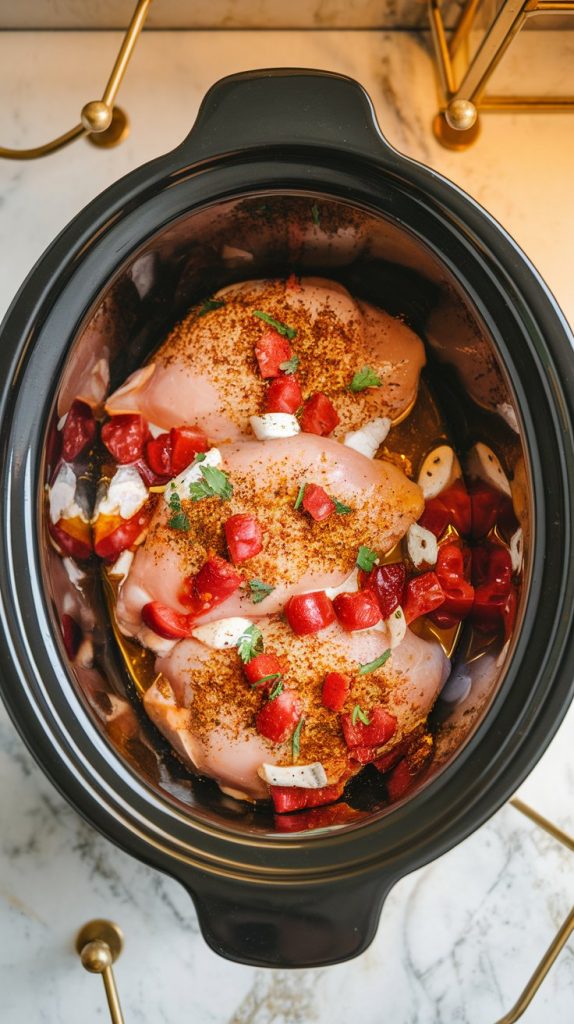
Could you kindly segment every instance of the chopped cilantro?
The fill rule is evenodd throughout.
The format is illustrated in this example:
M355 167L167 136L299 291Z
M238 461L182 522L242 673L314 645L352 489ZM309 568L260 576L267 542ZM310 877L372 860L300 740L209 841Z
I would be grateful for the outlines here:
M304 482L300 485L299 489L294 506L294 510L298 510L300 507L303 499L306 483Z
M274 587L258 579L255 578L248 581L248 585L251 592L251 599L253 603L257 604L263 601L274 589Z
M257 655L263 651L263 637L261 632L257 626L253 624L245 630L238 640L238 654L243 663L248 663Z
M304 717L301 717L296 727L292 737L292 757L294 762L299 757L300 751L300 741L302 728L305 720Z
M223 300L210 299L206 299L200 308L197 313L198 318L203 316L212 311L222 307L226 304Z
M282 693L284 686L281 676L277 681L269 694L268 700L271 702Z
M335 513L341 515L347 515L353 512L353 508L341 502L337 498L331 497L335 504Z
M169 503L169 507L172 514L168 520L168 527L183 532L189 532L191 525L188 515L182 510L181 501L178 492L174 489L170 494Z
M297 330L275 319L265 312L256 309L253 314L271 326L281 335L291 340L295 338L297 334Z
M287 375L292 375L297 371L300 361L298 355L294 355L288 360L284 361L279 364L279 368Z
M368 547L361 545L358 550L356 561L356 565L365 572L370 572L378 559L377 553Z
M250 685L252 688L256 688L268 682L274 682L282 680L282 674L278 672L263 676L256 682Z
M371 673L382 667L391 655L391 650L387 649L381 656L369 663L361 664L358 670L359 674L363 675Z
M352 724L356 725L357 721L359 721L365 725L370 725L370 720L367 714L363 711L361 707L357 704L354 708L352 714Z
M319 226L320 224L320 213L318 205L314 203L311 208L312 221L314 225Z
M226 474L216 467L208 465L201 465L200 469L203 479L197 482L191 483L189 488L191 499L197 501L207 497L217 496L222 500L229 500L233 493L233 487Z
M381 380L377 373L367 366L365 366L355 373L349 387L350 390L355 393L361 392L369 388L381 386Z

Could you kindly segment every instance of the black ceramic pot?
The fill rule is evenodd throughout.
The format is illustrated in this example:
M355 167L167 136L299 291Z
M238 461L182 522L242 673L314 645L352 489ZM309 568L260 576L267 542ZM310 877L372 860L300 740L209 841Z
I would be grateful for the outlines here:
M545 750L568 706L573 689L571 621L574 585L572 538L574 364L571 333L550 293L514 242L486 212L443 177L395 152L381 136L366 93L350 79L309 71L276 70L229 77L209 90L191 134L176 150L129 174L89 205L58 237L28 277L6 318L1 333L2 517L0 543L2 694L12 718L41 767L83 816L124 850L178 879L193 897L205 939L220 954L245 963L302 967L337 962L361 953L373 938L385 896L400 877L441 854L482 824L513 792ZM142 715L112 638L95 576L82 595L84 621L96 648L93 668L68 663L57 620L71 588L45 538L42 499L54 423L98 360L115 385L149 352L169 323L193 300L234 279L296 268L330 274L410 320L429 340L430 368L461 446L481 438L495 443L512 479L526 537L526 577L514 635L505 649L488 651L477 661L465 657L464 639L438 714L436 759L420 787L396 807L358 792L354 820L289 834L277 833L269 816L219 794L211 784L189 778Z

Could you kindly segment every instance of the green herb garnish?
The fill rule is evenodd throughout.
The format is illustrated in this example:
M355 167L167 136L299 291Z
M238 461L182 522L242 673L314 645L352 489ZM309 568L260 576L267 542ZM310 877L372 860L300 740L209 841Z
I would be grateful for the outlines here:
M172 482L173 491L170 496L168 505L172 514L168 520L168 527L183 532L187 532L191 529L191 524L188 516L182 509L180 497Z
M197 482L191 483L189 487L191 500L197 501L207 497L217 496L222 500L228 500L232 497L233 491L233 487L226 474L216 467L208 465L201 465L200 469L203 479Z
M379 657L372 662L360 665L358 672L362 675L371 673L382 667L391 655L391 650L388 649Z
M281 676L277 681L275 685L269 694L268 701L271 702L282 693L284 686Z
M357 704L354 708L352 714L352 725L356 725L357 721L359 721L363 724L368 726L370 724L370 720L367 714L363 711L361 707Z
M378 559L378 554L367 546L360 546L357 553L356 564L358 567L366 572L370 572L372 570Z
M355 373L349 387L350 390L355 393L361 392L369 388L381 386L381 380L377 373L367 366L365 366Z
M203 316L212 311L222 307L226 304L223 300L206 299L196 314L198 318Z
M263 651L263 637L261 632L257 626L253 624L245 630L238 640L238 654L243 663L246 664Z
M253 314L271 326L281 335L291 340L295 338L297 334L297 330L275 319L263 311L255 310Z
M248 581L248 585L251 592L251 599L254 604L257 604L264 600L275 588L272 586L258 579L255 578Z
M274 682L282 680L282 673L272 673L264 676L251 685L252 688L256 688L268 682Z
M300 751L300 745L301 731L305 720L304 717L301 717L296 727L292 737L292 758L294 762L299 757Z
M289 360L284 361L279 364L279 368L287 375L292 375L297 371L300 361L299 357L297 355L293 355Z
M304 482L300 485L299 489L294 506L294 510L298 510L300 507L303 499L304 493L306 487L306 483Z
M353 508L341 502L337 498L331 497L335 504L335 513L341 515L347 515L353 512Z
M312 221L314 225L319 226L320 224L320 213L318 205L314 203L311 208Z

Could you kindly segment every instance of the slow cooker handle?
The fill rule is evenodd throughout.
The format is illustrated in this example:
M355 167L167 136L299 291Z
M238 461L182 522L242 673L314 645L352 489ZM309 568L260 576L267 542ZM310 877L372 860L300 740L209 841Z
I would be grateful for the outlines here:
M385 139L378 125L370 98L362 86L351 78L327 72L303 69L272 69L231 75L217 82L206 94L191 132L175 152L190 162L194 162L256 148L295 145L333 148L380 160L386 156L389 163L401 158Z

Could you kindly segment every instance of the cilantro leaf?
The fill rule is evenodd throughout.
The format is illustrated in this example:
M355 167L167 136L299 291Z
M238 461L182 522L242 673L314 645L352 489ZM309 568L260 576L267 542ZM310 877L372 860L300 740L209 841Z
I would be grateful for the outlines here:
M168 527L181 532L189 532L191 525L189 517L185 512L181 511L172 515L168 521Z
M300 755L300 740L302 728L305 720L303 715L299 720L292 737L292 758L294 762Z
M370 572L378 559L377 553L368 547L361 545L358 550L356 561L356 565L365 572Z
M353 512L353 508L341 502L333 496L332 498L335 504L335 513L341 515L345 515L349 514Z
M255 578L248 581L248 585L251 592L251 599L254 604L257 604L263 601L275 588L269 584L267 584L256 578Z
M298 510L300 507L303 499L304 493L306 487L306 483L304 482L300 485L299 489L294 506L293 505L294 510Z
M312 223L316 226L320 226L320 211L318 206L315 202L311 208Z
M263 651L263 637L261 632L257 626L253 624L245 630L238 640L238 653L241 660L246 664L250 662L254 657Z
M379 657L371 662L365 664L361 664L357 672L362 675L371 673L382 667L391 655L391 650L388 649Z
M269 694L268 701L270 702L272 701L281 694L284 688L283 679L280 677L275 684L273 688Z
M364 366L363 368L355 373L349 386L350 390L355 393L361 392L369 388L381 386L382 382L377 373L368 366Z
M279 364L279 368L287 375L292 375L297 371L300 361L299 357L297 355L293 355L289 360L284 361Z
M226 304L223 300L210 299L206 299L196 314L197 318L201 317L212 311L222 307Z
M201 465L200 469L203 479L197 482L191 483L189 488L191 498L194 502L207 497L217 496L222 500L228 500L232 497L233 491L233 487L226 474L216 467L208 465Z
M361 707L357 704L354 708L352 714L352 725L356 725L358 719L364 725L370 725L370 720L367 714L363 711Z
M275 319L265 312L256 309L252 314L271 326L281 335L291 340L295 338L297 334L297 330Z
M277 672L262 677L256 682L251 684L251 688L256 688L268 682L275 682L281 680L283 678L281 673Z

